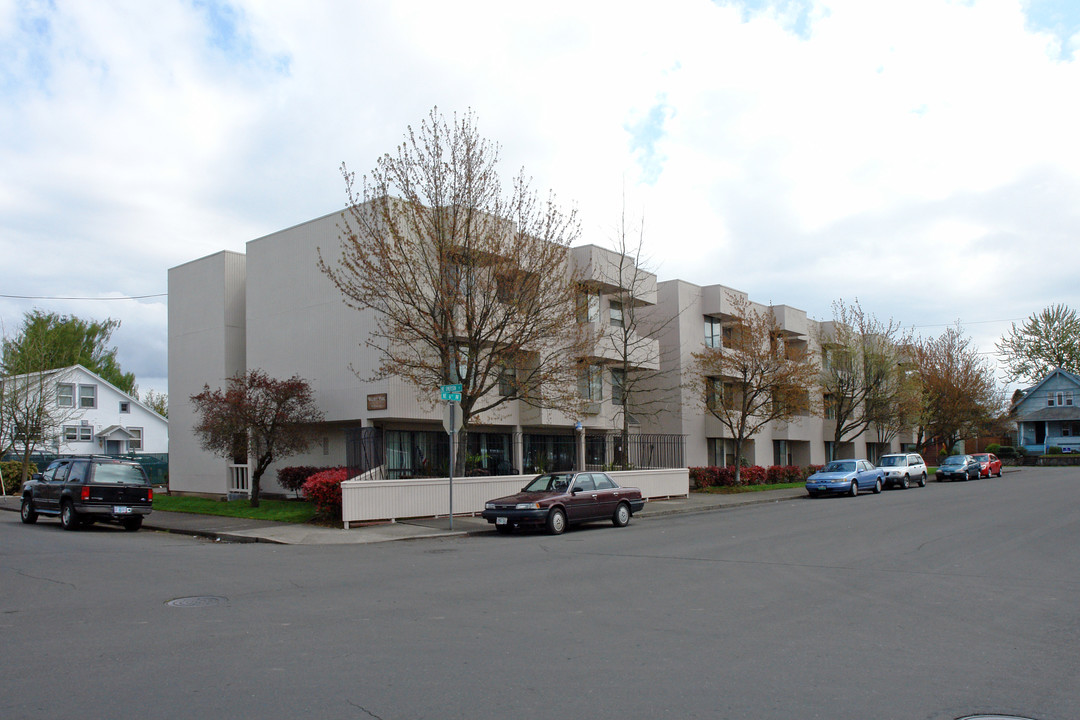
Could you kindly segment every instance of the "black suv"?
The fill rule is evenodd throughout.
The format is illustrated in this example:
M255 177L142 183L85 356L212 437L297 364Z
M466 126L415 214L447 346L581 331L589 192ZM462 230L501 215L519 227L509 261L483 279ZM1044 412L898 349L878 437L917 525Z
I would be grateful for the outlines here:
M75 456L56 459L50 463L43 473L35 474L25 485L22 492L21 515L22 523L34 524L40 515L59 516L61 526L67 530L74 530L81 524L89 525L98 520L120 523L127 531L136 531L141 527L144 517L152 512L153 489L145 471L138 463L107 456Z

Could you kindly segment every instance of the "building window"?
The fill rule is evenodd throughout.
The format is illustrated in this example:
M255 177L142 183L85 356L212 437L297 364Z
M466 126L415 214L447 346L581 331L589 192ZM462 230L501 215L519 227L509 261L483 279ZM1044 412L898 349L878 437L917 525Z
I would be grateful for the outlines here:
M598 365L589 365L581 369L580 384L580 393L583 399L593 402L599 402L603 399L602 390L602 368Z
M59 407L74 407L74 386L70 384L58 384L57 389L57 403Z
M708 348L720 348L722 344L723 331L720 319L709 316L705 316L704 321L704 332L705 346Z
M143 428L134 428L130 427L126 428L132 436L129 440L128 444L129 450L132 452L142 450L143 446L142 442L143 434Z
M78 441L79 428L76 426L64 426L63 430L64 432L64 437L65 441Z
M597 291L583 290L579 296L577 306L578 323L590 323L599 322L600 316L600 293Z
M825 419L830 420L836 420L836 399L834 395L830 393L825 393L823 397L824 415Z
M97 407L96 396L96 385L79 385L78 389L79 397L79 408L86 409L92 409Z
M93 427L89 426L79 426L79 441L88 442L93 440Z
M515 368L504 364L500 369L498 380L499 386L499 394L503 397L514 397L517 393L517 377Z
M611 369L612 397L612 403L615 405L625 405L625 372L621 369Z
M130 403L127 401L121 401L119 404L119 413L124 414L130 413Z
M714 411L721 408L724 397L724 384L720 377L708 377L706 380L706 401L707 409Z
M609 304L609 314L611 327L624 327L624 322L623 303L615 301L611 301Z
M1064 391L1064 406L1073 406L1073 395L1072 391Z

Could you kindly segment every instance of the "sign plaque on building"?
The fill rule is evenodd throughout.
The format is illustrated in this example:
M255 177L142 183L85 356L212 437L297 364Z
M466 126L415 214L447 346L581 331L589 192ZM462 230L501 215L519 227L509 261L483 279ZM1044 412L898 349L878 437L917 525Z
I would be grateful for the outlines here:
M387 393L381 393L379 394L367 394L367 410L370 411L387 410Z

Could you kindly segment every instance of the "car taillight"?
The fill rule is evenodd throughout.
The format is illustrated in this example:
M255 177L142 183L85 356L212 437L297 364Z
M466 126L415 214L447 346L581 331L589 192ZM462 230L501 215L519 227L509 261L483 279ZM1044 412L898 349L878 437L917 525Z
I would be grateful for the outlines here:
M88 501L90 497L90 491L89 486L85 485L81 488L81 501Z
M154 490L150 489L148 491L148 495L147 499L150 501L154 500L153 499L153 491Z

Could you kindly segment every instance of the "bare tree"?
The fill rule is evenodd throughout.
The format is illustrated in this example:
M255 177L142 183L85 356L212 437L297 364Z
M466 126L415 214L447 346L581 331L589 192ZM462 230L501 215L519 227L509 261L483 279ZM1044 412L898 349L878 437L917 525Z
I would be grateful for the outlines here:
M614 243L614 251L599 260L598 265L590 274L600 283L600 287L586 286L579 310L579 320L589 320L589 307L605 289L610 290L610 310L607 321L597 323L598 331L593 346L598 357L611 374L612 402L616 412L615 421L620 432L622 453L616 456L616 462L626 470L629 466L628 450L631 420L662 413L667 407L664 383L669 381L660 370L659 334L670 324L678 321L678 313L661 317L648 309L656 303L656 274L649 269L650 263L644 255L644 220L632 227L627 218L624 204ZM589 384L589 373L595 372L597 365L590 364L583 369L583 387Z
M812 355L802 347L786 345L782 329L774 314L767 309L760 311L754 309L746 298L728 293L734 318L722 344L693 354L692 375L706 411L716 417L731 434L734 441L736 462L736 483L741 479L740 459L744 443L770 422L789 421L807 415L815 405L811 391L817 388L818 367Z
M843 441L862 435L874 422L883 422L891 426L898 419L889 417L892 408L898 407L907 386L898 376L903 370L902 348L906 341L902 339L900 324L892 320L881 321L863 309L857 300L849 306L841 300L833 303L834 319L819 339L822 354L820 380L827 418L835 421L833 453Z
M460 411L464 428L478 415L517 398L534 406L564 409L575 415L580 405L577 387L578 360L588 351L585 337L575 320L575 298L579 280L570 263L569 246L580 234L575 212L562 213L553 197L540 201L522 172L504 189L497 172L499 147L479 135L471 112L449 123L435 108L416 134L411 127L397 153L384 155L358 189L354 175L343 168L348 198L338 261L329 262L320 252L319 266L355 310L374 310L376 328L367 344L382 355L373 379L401 376L429 398L440 384L462 384Z
M298 375L283 381L272 378L261 370L255 369L229 379L226 390L205 388L202 392L190 398L198 417L194 430L205 450L227 459L254 458L255 464L251 477L251 507L259 507L261 477L272 462L304 451L312 441L311 426L323 420L323 415L314 400L310 385Z
M1005 402L1004 395L996 385L993 367L964 334L959 324L949 328L940 336L915 343L914 357L922 392L922 426L920 450L938 442L948 451L963 437L977 432L979 428L1003 414Z
M18 452L21 463L21 481L25 483L29 475L30 459L34 452L49 445L57 446L63 426L82 415L82 410L76 407L74 396L59 393L59 386L65 383L67 372L62 369L25 373L4 378L0 386L0 426L2 430L2 450Z

